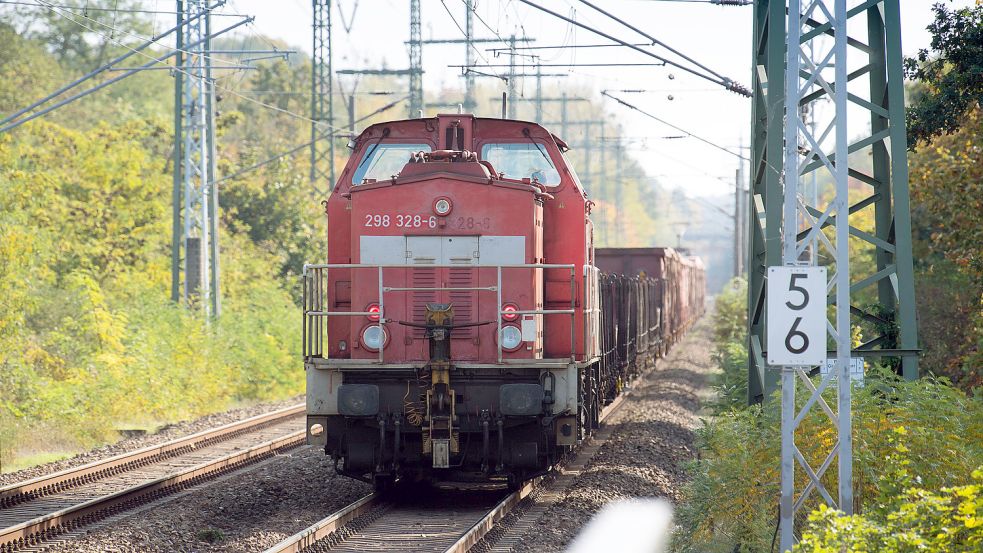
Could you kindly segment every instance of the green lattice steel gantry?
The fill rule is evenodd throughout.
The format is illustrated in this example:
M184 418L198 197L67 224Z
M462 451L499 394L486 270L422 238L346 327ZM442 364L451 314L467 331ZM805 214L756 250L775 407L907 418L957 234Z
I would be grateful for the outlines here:
M848 76L851 118L861 116L870 127L850 139L850 213L851 258L872 254L875 266L866 274L858 274L859 265L851 262L851 326L861 331L861 343L853 347L853 356L884 359L908 380L918 378L918 351L913 275L904 104L899 0L868 0L852 2L847 17L857 23L866 23L866 35L849 37L850 59L863 59L863 63L851 64ZM768 266L782 265L783 183L782 175L785 105L786 1L757 0L754 4L753 60L752 164L749 209L748 248L749 404L764 401L778 388L779 372L766 367L765 275ZM817 22L801 37L800 44L831 31L828 26ZM800 117L799 108L812 104L826 93L821 90L801 100L792 115ZM873 214L874 232L854 224L861 216ZM803 176L821 167L819 159L805 160ZM802 196L807 211L817 219L824 214ZM869 164L862 157L853 162L858 153L869 156ZM825 227L835 224L835 217L824 222Z
M310 171L309 178L313 193L325 197L332 190L335 183L334 148L334 116L331 29L331 18L332 4L331 0L312 0L313 21L312 31L311 116Z

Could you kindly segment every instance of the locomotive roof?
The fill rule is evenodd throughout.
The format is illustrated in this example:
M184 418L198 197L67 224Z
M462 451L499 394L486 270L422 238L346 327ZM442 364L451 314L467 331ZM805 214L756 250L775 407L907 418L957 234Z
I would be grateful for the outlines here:
M425 118L417 118L393 120L372 124L364 129L354 140L359 143L367 134L372 134L375 129L387 127L402 126L422 121L437 121L439 117L457 116L470 118L476 121L484 121L501 123L506 125L512 123L518 128L527 127L535 127L553 139L562 152L570 151L570 147L563 139L550 131L540 124L532 121L496 118L478 117L471 114L438 114L437 116Z

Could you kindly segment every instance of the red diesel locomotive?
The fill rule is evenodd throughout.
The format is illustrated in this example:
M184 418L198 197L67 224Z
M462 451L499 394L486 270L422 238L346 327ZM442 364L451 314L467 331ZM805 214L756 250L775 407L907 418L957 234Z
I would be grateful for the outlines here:
M595 428L601 408L622 390L622 385L667 348L660 276L603 277L595 264L590 203L574 170L565 160L566 143L536 123L457 114L376 124L362 132L326 206L328 221L327 263L304 266L304 351L307 380L308 441L334 457L338 472L386 487L399 478L410 480L505 481L512 485L549 469L563 452Z

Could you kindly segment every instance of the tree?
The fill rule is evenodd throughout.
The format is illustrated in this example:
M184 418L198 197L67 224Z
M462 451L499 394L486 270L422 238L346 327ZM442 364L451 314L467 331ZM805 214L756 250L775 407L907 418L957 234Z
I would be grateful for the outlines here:
M941 3L934 4L935 20L928 28L932 34L930 49L921 49L916 57L905 59L905 74L907 78L919 81L923 86L916 94L906 114L909 143L909 148L913 149L939 135L953 133L963 125L965 114L974 107L983 106L983 2L977 0L975 7L952 10Z
M131 0L91 0L86 2L70 1L57 2L57 6L39 5L14 11L22 25L19 34L43 43L50 52L64 67L80 71L88 71L109 60L111 55L126 51L116 43L132 43L142 41L137 37L149 37L154 31L153 25L149 19L133 11L144 7Z

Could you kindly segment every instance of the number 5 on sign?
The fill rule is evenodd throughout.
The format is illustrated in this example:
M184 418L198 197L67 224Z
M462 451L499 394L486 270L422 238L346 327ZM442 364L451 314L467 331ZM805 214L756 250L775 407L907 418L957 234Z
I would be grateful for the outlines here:
M827 280L825 267L769 267L767 289L767 364L781 366L815 366L825 364L827 349L827 337L826 298Z

